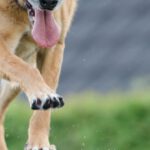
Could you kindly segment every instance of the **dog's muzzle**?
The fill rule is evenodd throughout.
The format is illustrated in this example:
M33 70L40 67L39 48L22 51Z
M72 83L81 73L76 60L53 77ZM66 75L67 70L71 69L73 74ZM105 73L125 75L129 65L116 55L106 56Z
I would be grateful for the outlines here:
M41 47L46 48L50 48L57 44L58 40L59 42L61 32L60 28L55 19L55 17L52 10L54 10L57 6L60 1L61 0L26 0L26 6L29 17L30 22L31 22L32 27L32 31L31 31L33 39L34 39L37 44Z
M40 1L41 9L52 10L55 8L58 3L58 0L38 0Z

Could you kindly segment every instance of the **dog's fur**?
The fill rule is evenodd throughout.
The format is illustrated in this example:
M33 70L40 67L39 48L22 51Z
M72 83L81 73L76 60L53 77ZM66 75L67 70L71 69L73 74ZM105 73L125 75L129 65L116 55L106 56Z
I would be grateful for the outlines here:
M0 75L2 79L1 83L0 104L0 150L7 150L7 148L4 137L4 131L3 127L4 115L6 109L8 105L12 100L19 92L21 89L25 92L29 99L31 106L33 98L41 98L45 96L44 94L50 94L48 95L55 98L62 99L58 95L54 93L57 87L63 57L63 53L65 45L65 39L73 17L76 5L76 0L64 0L63 4L58 9L53 12L55 18L59 24L61 28L61 36L57 44L52 48L41 48L36 45L31 36L31 26L28 17L26 9L22 7L25 0L0 0L0 59ZM31 119L28 132L28 138L27 143L26 150L40 149L47 150L56 149L49 144L49 135L50 117L51 113L50 110L45 111L39 110L35 110Z

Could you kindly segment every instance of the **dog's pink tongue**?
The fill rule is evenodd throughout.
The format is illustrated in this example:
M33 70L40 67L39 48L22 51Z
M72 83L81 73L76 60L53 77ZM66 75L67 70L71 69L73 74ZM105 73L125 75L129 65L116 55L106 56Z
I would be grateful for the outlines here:
M45 48L54 46L58 41L60 36L60 31L58 26L51 12L50 11L46 11L38 10L36 8L35 13L35 21L33 25L32 34L33 38L37 43L38 44L43 47Z

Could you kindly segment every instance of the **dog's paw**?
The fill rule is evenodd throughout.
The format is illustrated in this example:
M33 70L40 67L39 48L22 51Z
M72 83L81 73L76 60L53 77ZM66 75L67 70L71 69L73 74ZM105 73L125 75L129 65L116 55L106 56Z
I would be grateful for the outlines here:
M29 98L30 105L33 110L46 110L50 108L58 108L64 106L64 102L62 97L60 95L53 93L48 94L39 96L31 96L27 97Z
M56 146L55 145L51 145L48 147L44 147L32 146L34 147L27 145L29 144L27 144L24 149L25 150L56 150Z

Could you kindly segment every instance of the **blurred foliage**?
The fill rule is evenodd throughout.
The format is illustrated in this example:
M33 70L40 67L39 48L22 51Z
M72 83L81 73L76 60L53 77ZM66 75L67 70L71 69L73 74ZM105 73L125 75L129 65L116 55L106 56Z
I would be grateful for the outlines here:
M132 94L122 94L114 93L106 95L101 95L97 94L87 93L76 96L69 96L66 101L66 106L62 109L58 109L53 111L52 119L51 142L57 145L58 150L150 150L150 95L143 92L132 92ZM13 103L8 111L5 124L6 124L6 139L10 150L22 150L27 138L27 131L29 119L31 112L30 108L23 102L18 101Z

